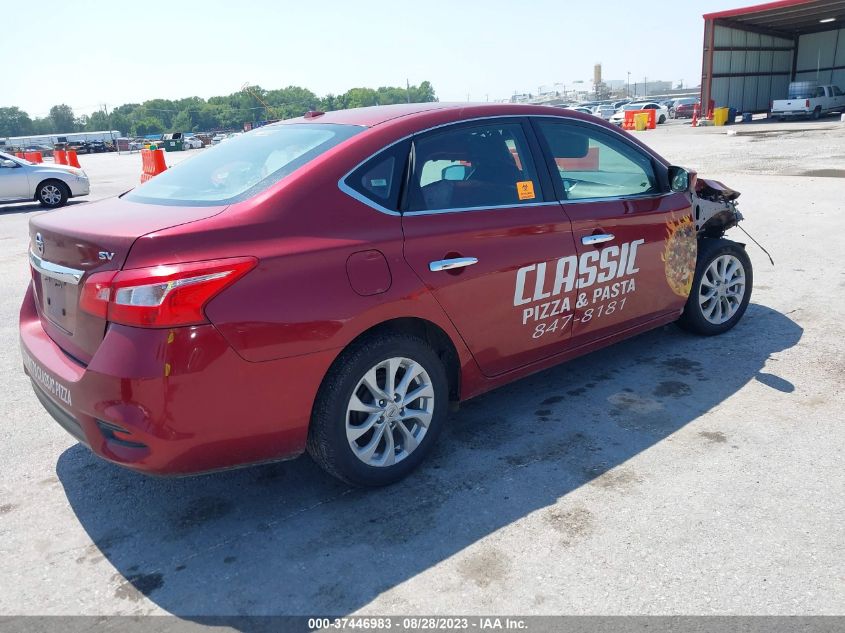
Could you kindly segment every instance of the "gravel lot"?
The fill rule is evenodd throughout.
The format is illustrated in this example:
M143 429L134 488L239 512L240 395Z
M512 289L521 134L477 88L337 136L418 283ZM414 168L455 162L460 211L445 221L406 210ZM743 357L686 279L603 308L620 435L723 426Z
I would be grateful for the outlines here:
M467 403L452 419L434 457L410 480L389 489L354 491L323 474L309 459L177 481L147 478L101 461L75 442L43 412L23 374L17 339L17 311L28 278L26 222L39 208L32 204L0 206L0 371L6 376L0 401L0 561L0 614L174 614L187 617L220 614L635 614L845 614L845 491L842 377L845 373L842 315L845 310L845 124L831 120L735 126L736 135L674 123L640 134L664 156L742 191L743 226L773 254L775 265L749 243L756 278L752 304L740 326L722 337L699 339L669 326L519 382ZM92 180L92 199L114 195L136 184L140 171L139 154L80 156ZM195 153L168 154L168 162L188 157Z

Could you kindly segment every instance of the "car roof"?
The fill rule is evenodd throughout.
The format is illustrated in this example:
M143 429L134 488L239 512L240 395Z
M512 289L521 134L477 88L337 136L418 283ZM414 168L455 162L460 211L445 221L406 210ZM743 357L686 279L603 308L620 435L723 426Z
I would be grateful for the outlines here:
M433 102L431 103L403 104L367 107L330 111L310 118L300 117L279 122L270 125L280 125L302 123L341 124L371 127L401 118L433 118L429 115L442 115L444 119L453 118L456 114L477 117L556 114L563 115L563 108L556 108L545 105L498 103L446 102Z

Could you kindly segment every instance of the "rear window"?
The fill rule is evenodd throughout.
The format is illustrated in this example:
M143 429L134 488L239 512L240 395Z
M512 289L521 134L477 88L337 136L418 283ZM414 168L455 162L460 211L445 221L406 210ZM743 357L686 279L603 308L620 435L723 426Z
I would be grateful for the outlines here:
M253 131L224 141L178 164L127 194L124 199L135 202L187 206L213 206L233 203L252 197L328 150L365 129L358 126L326 124L288 124L258 128Z

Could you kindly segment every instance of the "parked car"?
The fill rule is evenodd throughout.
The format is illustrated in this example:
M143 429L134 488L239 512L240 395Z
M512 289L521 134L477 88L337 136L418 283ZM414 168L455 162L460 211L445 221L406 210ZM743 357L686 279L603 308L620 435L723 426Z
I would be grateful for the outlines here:
M41 163L36 164L0 151L0 202L16 202L37 200L43 207L54 208L62 206L72 197L88 195L90 188L88 177L83 170L74 167Z
M845 96L838 86L830 85L818 85L810 81L791 82L789 89L789 98L784 100L774 100L771 105L770 116L782 120L786 118L799 116L819 119L822 115L845 110Z
M669 110L670 118L678 119L685 118L692 118L695 107L700 104L700 98L681 98L675 100L673 107Z
M663 124L668 118L668 109L655 102L633 102L625 105L611 116L609 121L616 125L622 125L626 111L647 110L655 110L655 120L657 124Z
M216 145L223 141L223 140L227 138L227 135L222 133L218 133L213 136L211 141L213 145Z
M44 157L53 156L53 147L47 145L39 144L35 144L24 147L19 151L28 152L41 152Z
M743 246L722 237L739 219L733 191L670 164L633 136L592 116L543 105L434 103L338 110L268 125L176 165L128 193L74 209L30 217L31 273L19 319L24 368L41 403L64 428L103 459L146 473L184 474L294 457L306 450L331 474L358 485L385 485L406 476L428 455L447 421L449 406L571 358L673 322L702 335L723 334L740 320L751 296L752 268Z
M593 115L593 109L589 107L581 106L574 106L566 109L585 114Z
M595 107L593 114L605 120L609 120L614 114L615 110L612 105L607 104L605 105L600 105Z
M196 149L204 147L203 143L198 137L192 136L183 138L183 149Z

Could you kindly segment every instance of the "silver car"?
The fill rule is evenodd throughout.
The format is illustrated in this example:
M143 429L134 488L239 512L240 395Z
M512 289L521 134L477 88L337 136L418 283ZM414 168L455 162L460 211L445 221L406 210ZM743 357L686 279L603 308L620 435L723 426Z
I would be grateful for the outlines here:
M88 177L82 169L69 166L58 165L38 164L0 152L0 203L36 200L46 207L55 208L64 205L70 197L89 195L90 189Z

